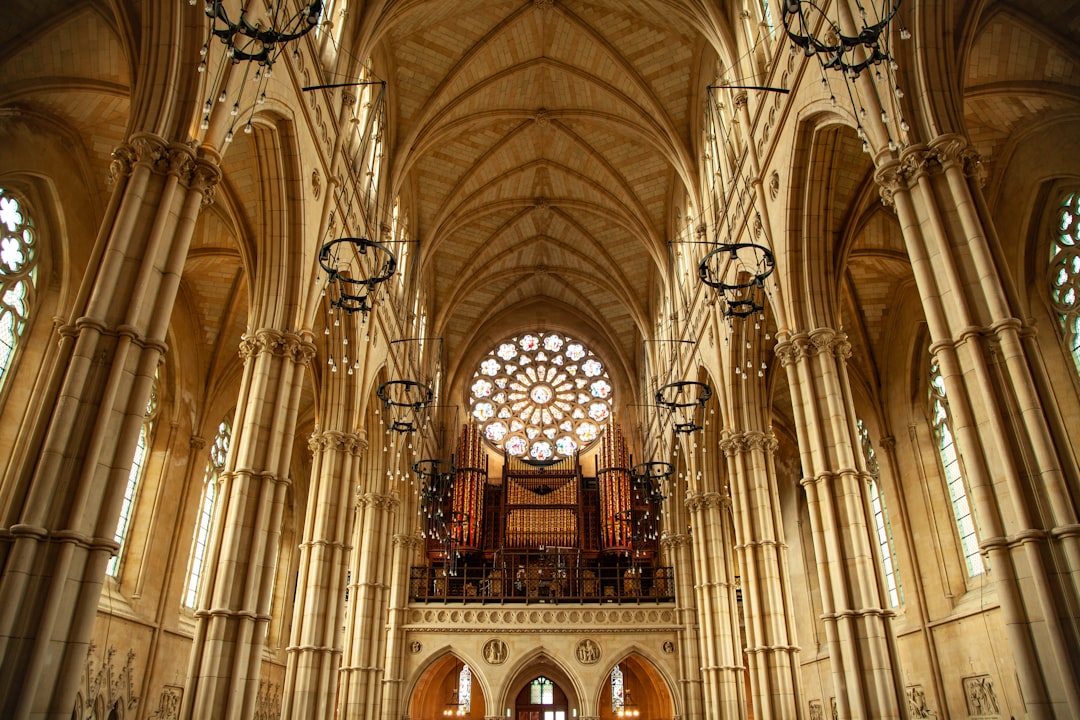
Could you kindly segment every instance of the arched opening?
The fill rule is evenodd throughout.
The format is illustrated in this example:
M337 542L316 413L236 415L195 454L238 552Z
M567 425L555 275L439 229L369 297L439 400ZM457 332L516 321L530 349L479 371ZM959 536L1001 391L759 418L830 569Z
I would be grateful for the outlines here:
M568 696L552 679L542 675L538 675L525 685L518 694L515 700L514 717L518 720L566 720L570 717Z
M636 654L631 654L612 666L601 689L597 715L600 720L651 720L674 717L676 713L673 698L667 683L652 664Z
M473 669L455 655L448 654L434 662L417 682L409 707L409 717L418 720L442 720L448 718L459 720L481 720L487 715L486 704L482 689L473 674Z

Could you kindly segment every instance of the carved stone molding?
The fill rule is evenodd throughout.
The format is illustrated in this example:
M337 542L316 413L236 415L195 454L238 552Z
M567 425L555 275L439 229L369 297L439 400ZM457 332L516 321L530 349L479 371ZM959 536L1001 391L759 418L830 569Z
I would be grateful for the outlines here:
M205 438L196 435L192 435L189 440L189 448L194 451L198 451L204 448L207 442Z
M392 542L395 547L401 547L407 550L414 550L420 547L424 544L424 540L419 535L411 534L395 534L392 539Z
M534 120L537 126L542 128L547 127L550 123L550 112L544 108L538 108L534 115Z

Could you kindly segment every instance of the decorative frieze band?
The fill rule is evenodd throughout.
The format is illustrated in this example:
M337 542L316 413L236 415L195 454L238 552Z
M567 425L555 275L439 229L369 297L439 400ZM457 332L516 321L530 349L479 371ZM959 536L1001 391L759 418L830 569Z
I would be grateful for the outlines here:
M411 631L476 632L478 627L489 626L496 628L500 634L519 632L535 632L537 624L543 624L545 632L579 633L584 630L595 635L607 632L620 633L632 624L636 632L670 632L679 626L677 615L672 608L620 608L602 609L596 608L502 609L446 608L414 607L408 610L406 629Z

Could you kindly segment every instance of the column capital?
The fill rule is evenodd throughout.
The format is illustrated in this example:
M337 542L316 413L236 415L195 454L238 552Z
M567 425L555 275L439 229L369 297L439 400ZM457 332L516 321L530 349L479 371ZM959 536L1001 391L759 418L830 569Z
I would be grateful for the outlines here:
M965 136L955 134L944 134L930 141L930 147L939 164L945 169L959 165L966 176L975 178L981 188L985 183L985 170L982 164L981 156Z
M357 491L357 506L370 507L390 512L394 510L400 503L399 498L395 495Z
M259 354L268 353L278 357L286 357L299 364L308 365L315 354L315 346L309 339L293 332L264 328L251 333L245 333L241 339L239 349L240 357L245 361Z

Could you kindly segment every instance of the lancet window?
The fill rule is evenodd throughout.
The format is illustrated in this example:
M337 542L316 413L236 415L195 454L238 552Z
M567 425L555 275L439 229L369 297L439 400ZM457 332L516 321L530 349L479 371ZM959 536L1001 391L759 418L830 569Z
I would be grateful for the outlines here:
M114 538L120 547L116 555L111 558L106 568L106 573L113 578L118 576L130 527L130 523L138 487L144 473L146 460L158 407L157 376L156 373L145 411L135 452L133 457Z
M204 475L204 484L193 541L182 605L189 608L194 608L206 557L214 508L217 497L217 484L224 467L231 440L231 423L224 419L218 426L218 430L210 450L210 455Z
M938 446L938 450L949 491L953 512L957 525L961 546L969 576L973 577L984 573L984 566L979 550L975 519L967 497L958 454L951 429L947 398L939 367L935 360L931 367L930 389L931 419Z
M868 471L873 477L869 486L869 492L877 542L880 549L886 588L891 607L898 607L902 601L902 591L900 583L899 573L896 567L893 539L885 499L879 487L879 466L873 446L870 440L868 431L860 418L857 422L860 435L862 448Z

